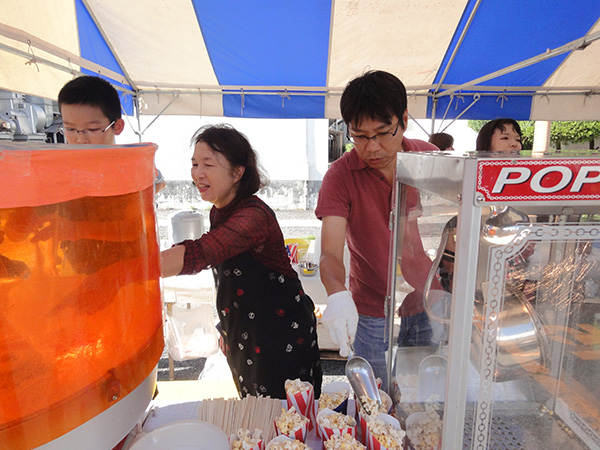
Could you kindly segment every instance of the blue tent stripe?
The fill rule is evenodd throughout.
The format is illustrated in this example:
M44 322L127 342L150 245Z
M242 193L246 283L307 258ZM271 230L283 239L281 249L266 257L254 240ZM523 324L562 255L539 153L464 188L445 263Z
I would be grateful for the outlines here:
M557 48L583 36L591 29L600 15L600 3L587 0L574 0L567 2L560 0L548 0L541 9L536 2L527 3L520 0L488 0L481 2L473 20L453 61L448 61L477 1L471 0L467 5L444 59L435 78L435 83L439 82L446 67L452 63L442 83L459 85L543 53L549 48ZM488 86L543 86L569 54L564 54L481 83ZM532 101L531 97L510 97L510 101L503 103L495 97L480 100L477 106L460 118L468 118L476 115L478 119L503 116L524 119L529 119ZM442 117L450 99L443 98L438 102L436 118ZM454 118L471 102L465 101L462 106L450 108L446 117ZM430 99L428 109L428 116L432 114L432 103Z
M221 85L264 86L298 86L317 87L326 85L331 11L331 1L311 0L300 2L283 2L279 0L266 0L247 2L232 0L223 0L216 2L192 1L215 74ZM324 97L284 100L278 96L265 96L257 100L254 95L245 96L244 117L262 117L266 113L254 109L253 105L278 109L273 115L280 117L324 117ZM223 104L225 116L240 116L241 100L239 96L225 95Z
M520 0L496 0L482 2L448 74L445 83L458 84L487 74L543 53L549 48L556 48L585 35L594 24L598 17L600 2L591 2L587 0L574 0L567 2L560 0L549 0L542 9L535 3L529 4ZM541 86L564 59L565 54L542 63L534 65L489 81L483 84L513 86L524 85Z
M81 0L75 0L76 12L78 24L78 30L80 50L80 55L84 58L97 64L119 74L124 75L116 59L98 29L87 9ZM120 92L120 98L123 109L127 115L133 115L133 100L131 95ZM131 87L123 84L104 76L101 76L114 85L131 90ZM85 69L81 71L86 74L98 76L98 73Z
M224 95L223 105L227 117L271 118L323 118L324 112L323 97L317 96L292 96L288 98L283 98L279 96L267 95L246 95L242 103L242 96L236 94ZM308 115L314 111L314 115Z
M460 19L450 43L448 48L442 61L439 69L434 79L434 84L439 83L444 72L450 61L450 59L459 42L460 37L462 34L468 22L468 20L478 0L470 0L467 4Z
M476 106L467 110L473 99L471 95L466 95L460 98L447 96L439 97L436 112L436 119L440 119L444 117L444 113L446 119L454 119L465 110L467 111L459 118L464 119L491 119L507 117L517 120L529 120L532 102L532 96L528 95L518 96L504 96L500 93L497 95L480 97ZM428 116L431 117L432 111L432 102L429 98L428 109ZM453 102L448 107L449 102Z

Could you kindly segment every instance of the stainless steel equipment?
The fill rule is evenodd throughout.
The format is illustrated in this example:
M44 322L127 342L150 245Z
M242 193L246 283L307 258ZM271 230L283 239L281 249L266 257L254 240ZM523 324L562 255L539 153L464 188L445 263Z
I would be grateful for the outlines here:
M203 214L197 211L181 211L171 216L171 226L173 243L178 243L188 239L197 239L201 237L204 232L204 219Z
M600 448L600 416L596 405L600 403L600 310L600 260L595 251L600 245L600 153L592 151L578 154L508 155L477 153L399 153L397 163L396 204L389 276L389 322L407 290L397 288L399 259L404 235L406 189L419 188L422 213L417 223L424 250L436 255L423 300L433 329L434 345L423 347L397 347L391 338L388 366L391 393L395 394L397 416L402 420L415 411L436 411L444 426L434 431L442 435L442 449L485 449ZM448 284L439 288L440 260L449 236L455 237L456 250Z
M366 359L358 356L352 356L346 364L345 372L350 384L354 391L356 400L368 411L371 410L363 403L363 395L370 399L375 400L376 404L380 406L382 404L382 400L380 394L371 365Z
M521 290L508 280L503 305L497 320L498 324L496 338L497 353L494 377L495 381L507 381L517 379L533 371L539 371L548 364L548 350L549 346L545 332L537 313ZM492 212L482 227L482 237L489 242L509 244L518 233L518 224L529 223L528 217L510 207L504 207L501 211L491 208ZM449 239L453 239L456 232L457 216L449 220L444 228L436 256L433 261L428 275L423 298L423 306L430 320L447 325L451 322L448 317L439 317L433 309L429 299L431 285L440 267L441 260ZM474 365L478 367L481 350L481 341L485 333L484 325L485 287L487 283L483 282L480 289L476 290L475 307L473 313L473 329L474 337L471 343L471 358ZM478 269L478 279L485 279L485 273Z

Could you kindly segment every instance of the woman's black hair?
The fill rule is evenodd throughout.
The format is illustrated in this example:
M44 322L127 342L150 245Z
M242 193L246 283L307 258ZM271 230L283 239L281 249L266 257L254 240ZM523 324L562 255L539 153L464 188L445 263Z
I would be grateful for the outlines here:
M220 153L226 157L232 168L239 167L245 167L243 175L238 184L237 195L239 198L249 197L255 194L260 188L264 186L266 181L262 170L259 165L256 153L250 144L246 136L227 124L218 124L214 125L207 125L196 131L191 140L193 146L200 142L204 142L214 151Z
M509 118L501 118L499 119L491 120L484 125L479 132L476 141L476 151L491 151L491 139L496 129L500 129L501 131L505 131L507 125L512 125L517 133L522 137L522 131L517 121Z

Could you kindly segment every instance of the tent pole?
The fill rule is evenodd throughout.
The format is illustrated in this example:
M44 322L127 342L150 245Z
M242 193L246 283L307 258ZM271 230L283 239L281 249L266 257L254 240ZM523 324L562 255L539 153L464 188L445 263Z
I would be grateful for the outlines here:
M409 113L408 112L409 119L411 119L425 134L429 135L429 134L413 116Z
M137 96L133 97L133 99L135 102L135 112L137 123L138 132L135 133L138 135L139 143L143 143L142 142L143 131L141 131L141 121L139 108L139 104Z
M437 109L437 97L434 96L432 100L432 109L431 126L431 130L430 135L434 133L435 133L435 121Z
M470 28L472 22L482 0L477 0L470 14L466 24L462 31L457 43L448 61L440 78L437 86L434 93L435 94L439 92L449 70L454 61L459 49L460 48L465 37Z
M551 121L535 121L534 130L533 149L533 153L537 155L542 155L548 150L550 142L551 130Z

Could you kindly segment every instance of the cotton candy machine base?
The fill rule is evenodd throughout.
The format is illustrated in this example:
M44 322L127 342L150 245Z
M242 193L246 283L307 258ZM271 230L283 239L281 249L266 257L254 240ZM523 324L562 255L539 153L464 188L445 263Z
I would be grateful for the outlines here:
M112 407L68 433L38 448L42 450L59 450L79 448L89 450L103 450L116 446L133 428L139 419L140 411L144 412L148 404L148 399L152 397L156 384L156 368L136 389Z

